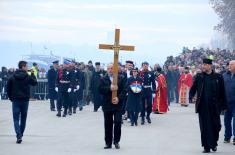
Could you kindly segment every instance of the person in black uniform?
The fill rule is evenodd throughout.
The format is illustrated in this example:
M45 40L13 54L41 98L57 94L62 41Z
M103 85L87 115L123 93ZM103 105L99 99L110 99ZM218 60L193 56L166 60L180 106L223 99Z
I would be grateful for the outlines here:
M141 117L142 117L141 121L141 125L144 125L145 121L145 114L147 111L147 115L146 118L148 123L150 124L151 122L150 115L152 111L152 103L153 99L155 96L156 88L155 77L153 72L149 71L149 63L144 61L142 65L143 69L140 73L140 75L143 81L143 89L142 106Z
M69 108L69 114L71 115L73 110L74 115L76 112L76 110L78 106L79 97L78 99L79 93L79 92L81 84L82 74L78 68L75 66L77 65L76 62L72 62L72 67L71 71L72 81L71 83L72 91L70 94L71 96L72 103Z
M54 61L53 64L53 68L51 68L48 72L48 76L47 74L48 80L48 86L49 92L48 90L50 102L50 109L51 111L55 111L55 100L57 100L57 93L55 89L55 85L58 72L58 65L59 61L57 60L58 61Z
M134 75L127 79L127 92L128 94L126 106L126 110L129 112L131 121L131 126L134 126L135 123L136 127L138 125L137 120L138 122L138 116L142 108L142 79L138 74L138 68L134 68L133 70L132 68L132 75Z
M125 97L126 93L125 86L125 82L121 76L118 77L118 86L112 85L113 77L113 64L109 64L107 68L107 73L102 79L101 77L99 88L100 93L103 95L103 103L102 107L104 115L105 136L105 139L106 145L103 149L108 149L112 148L112 143L114 144L116 149L120 149L120 145L119 144L121 136L121 132L122 112L122 101ZM116 98L112 98L112 91L117 89L118 93L118 94Z
M94 112L97 112L100 107L102 103L102 96L99 91L99 87L98 89L100 81L100 80L105 74L105 72L103 71L101 71L100 64L100 62L96 62L95 65L95 69L92 75L91 85L91 89L92 97L94 105Z
M219 139L219 133L221 129L221 123L220 116L221 112L227 109L225 98L225 92L224 83L222 75L215 73L212 69L212 60L208 59L204 59L202 69L203 67L203 73L198 73L196 76L195 81L194 81L189 94L189 100L192 100L195 94L197 94L197 100L195 105L196 107L196 111L199 115L199 120L201 135L201 139L202 147L204 147L204 149L203 153L209 153L211 148L213 152L217 151L217 142Z
M69 60L65 59L64 62L63 69L59 71L56 82L56 88L55 88L57 92L59 92L59 99L57 100L61 100L58 103L58 112L57 116L60 117L61 117L61 113L62 105L64 106L64 110L63 117L66 117L68 110L69 105L71 102L70 97L69 93L70 94L72 90L71 86L71 82L72 78L71 73L69 70L70 64L71 62Z

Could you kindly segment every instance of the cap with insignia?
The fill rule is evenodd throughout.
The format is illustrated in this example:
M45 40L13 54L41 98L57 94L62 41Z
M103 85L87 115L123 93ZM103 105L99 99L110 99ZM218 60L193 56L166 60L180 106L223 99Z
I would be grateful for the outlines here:
M70 65L71 61L67 59L64 59L64 64L68 65L69 63Z
M203 63L206 64L212 65L212 61L213 60L209 59L205 58L207 59L203 59Z
M51 62L54 64L59 64L59 60L57 60L55 61Z

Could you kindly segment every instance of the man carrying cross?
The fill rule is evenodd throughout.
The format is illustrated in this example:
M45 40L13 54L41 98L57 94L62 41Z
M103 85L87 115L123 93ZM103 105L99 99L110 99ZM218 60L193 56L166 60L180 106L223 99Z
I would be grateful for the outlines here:
M119 144L121 136L121 132L122 112L122 105L124 97L125 99L126 93L125 86L126 82L124 78L123 77L118 75L118 62L119 50L124 50L131 51L135 50L133 46L127 46L119 45L120 30L116 28L115 35L115 41L114 45L108 45L100 44L99 47L101 49L107 49L114 50L114 61L113 65L112 63L107 66L107 73L102 79L101 77L99 88L100 93L103 95L103 103L102 107L104 115L105 136L105 140L106 144L104 148L105 149L111 149L112 147L112 143L114 144L116 149L120 149L120 145Z

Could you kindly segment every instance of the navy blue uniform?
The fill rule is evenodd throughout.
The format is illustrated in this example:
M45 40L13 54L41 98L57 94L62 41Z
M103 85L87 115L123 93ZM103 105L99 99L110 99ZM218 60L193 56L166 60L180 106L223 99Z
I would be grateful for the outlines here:
M57 77L56 83L56 87L58 87L59 91L59 95L58 99L59 101L57 105L58 111L60 114L61 110L63 104L64 107L64 112L63 116L65 117L67 115L67 111L69 106L71 103L71 102L68 90L70 88L71 90L71 82L72 78L71 73L69 70L65 69L61 70L60 70Z
M53 112L55 109L55 105L54 101L57 100L57 92L55 90L56 79L58 74L58 70L53 68L49 70L48 73L47 78L48 76L48 90L50 102L50 108Z
M151 123L150 116L152 109L152 103L153 99L152 94L155 94L156 90L155 76L154 76L153 72L149 71L142 71L140 74L141 77L143 81L143 89L142 106L141 116L142 118L142 124L144 124L144 120L145 114L147 111L147 115L146 117L149 123Z
M72 92L70 93L71 99L71 103L72 103L69 107L69 112L71 115L72 111L72 107L73 109L73 113L76 113L76 110L78 106L79 97L80 89L83 89L82 82L82 71L81 73L79 69L74 69L76 68L72 69L70 73L71 73L72 81L71 79L71 84ZM77 89L77 86L79 86L79 89Z

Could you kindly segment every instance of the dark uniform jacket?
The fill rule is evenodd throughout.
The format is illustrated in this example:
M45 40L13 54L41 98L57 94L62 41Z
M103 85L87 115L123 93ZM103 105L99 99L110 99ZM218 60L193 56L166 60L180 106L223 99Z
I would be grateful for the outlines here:
M55 90L56 79L58 74L58 70L56 70L53 68L49 70L48 73L47 78L48 76L48 82L49 96L50 99L57 99L57 92Z
M143 95L144 97L151 96L156 93L156 86L154 73L150 71L144 71L140 72L140 77L142 78L143 82Z

